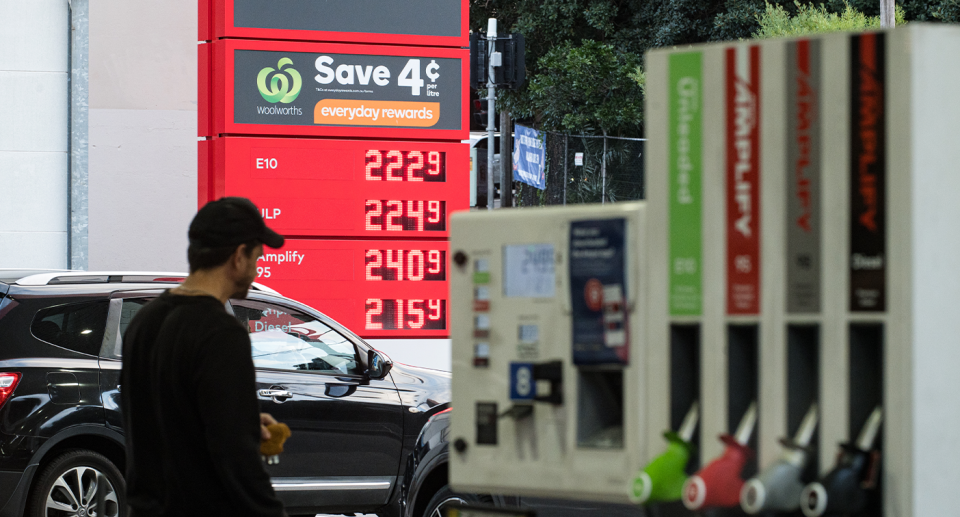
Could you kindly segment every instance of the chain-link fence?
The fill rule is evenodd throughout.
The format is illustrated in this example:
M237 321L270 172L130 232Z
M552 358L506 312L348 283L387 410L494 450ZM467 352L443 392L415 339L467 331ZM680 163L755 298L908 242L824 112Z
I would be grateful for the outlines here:
M546 190L540 190L529 185L518 183L516 206L529 206L610 202L644 199L644 152L645 139L583 135L570 135L559 133L546 132Z

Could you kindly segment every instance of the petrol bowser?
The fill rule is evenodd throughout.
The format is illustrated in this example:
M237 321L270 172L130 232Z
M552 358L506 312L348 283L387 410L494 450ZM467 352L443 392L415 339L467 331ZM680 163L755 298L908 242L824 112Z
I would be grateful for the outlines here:
M477 493L496 493L628 503L635 472L646 463L645 436L646 281L645 203L626 203L487 212L462 212L453 215L451 232L452 390L450 480L454 490Z
M651 50L646 56L645 129L650 138L645 149L649 279L647 419L649 429L673 428L692 400L700 401L699 456L730 460L723 490L712 490L713 462L687 481L684 497L689 507L738 506L751 513L795 512L798 507L808 516L856 513L879 517L921 517L956 514L955 487L960 485L960 446L952 438L960 427L960 375L960 318L956 317L960 288L960 173L960 97L953 92L960 81L960 58L960 26L912 23L892 30L718 43ZM757 402L756 428L747 445L737 440L734 429L752 400ZM649 451L663 446L653 431L646 436ZM719 442L713 437L725 433L734 438ZM834 443L844 444L836 459Z

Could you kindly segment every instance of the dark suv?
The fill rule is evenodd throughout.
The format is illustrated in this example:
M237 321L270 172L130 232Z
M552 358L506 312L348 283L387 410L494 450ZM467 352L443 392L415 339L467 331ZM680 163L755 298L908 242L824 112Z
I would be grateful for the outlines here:
M124 441L119 410L122 334L136 312L153 298L183 280L184 274L112 272L48 272L0 270L0 516L113 516L124 515ZM231 300L227 307L250 331L261 409L290 426L292 433L278 464L266 466L275 489L291 515L325 513L374 513L386 517L398 517L402 511L400 480L413 474L403 471L427 418L449 406L449 373L395 364L347 329L313 309L255 284L246 300ZM104 508L95 508L98 479Z

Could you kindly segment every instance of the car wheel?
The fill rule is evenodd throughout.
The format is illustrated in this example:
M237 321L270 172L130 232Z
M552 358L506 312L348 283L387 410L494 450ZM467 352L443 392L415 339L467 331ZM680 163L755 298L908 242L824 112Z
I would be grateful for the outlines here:
M493 502L489 496L482 496L474 494L463 494L455 493L450 489L449 485L444 485L435 493L428 503L422 517L446 517L446 508L462 505L480 504Z
M104 456L92 451L79 449L68 451L54 458L40 471L30 496L26 515L33 517L123 517L125 513L125 482L120 472L112 462ZM97 490L103 490L104 500L104 509L97 508Z

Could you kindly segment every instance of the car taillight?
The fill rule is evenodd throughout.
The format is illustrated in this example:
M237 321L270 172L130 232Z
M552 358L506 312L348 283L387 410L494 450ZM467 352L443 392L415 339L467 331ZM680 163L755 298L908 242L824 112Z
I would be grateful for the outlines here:
M0 374L0 407L2 407L16 388L21 377L21 374L16 372L4 372Z

